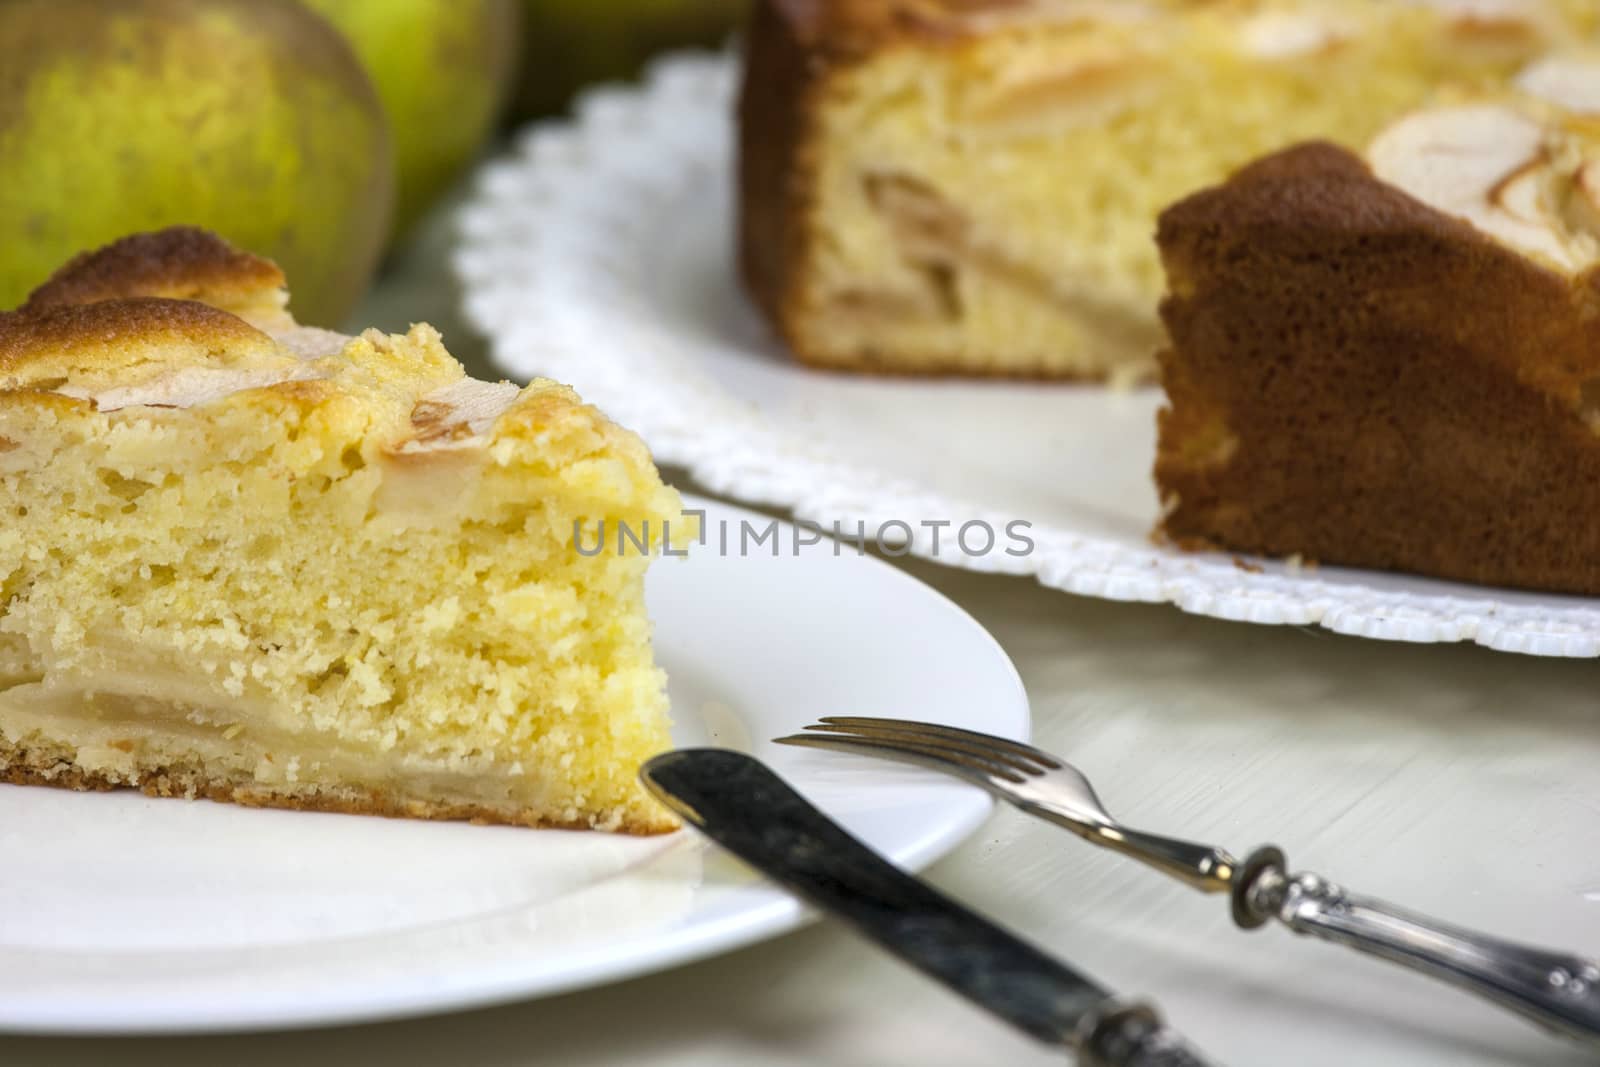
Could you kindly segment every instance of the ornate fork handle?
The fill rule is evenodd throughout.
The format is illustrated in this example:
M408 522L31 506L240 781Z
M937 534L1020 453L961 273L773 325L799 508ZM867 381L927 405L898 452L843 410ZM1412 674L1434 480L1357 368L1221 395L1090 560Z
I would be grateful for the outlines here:
M1275 917L1295 932L1342 944L1444 981L1495 1002L1551 1030L1593 1044L1600 1044L1600 961L1523 946L1454 927L1345 890L1313 873L1289 874L1282 852L1271 847L1258 850L1244 864L1235 883L1234 916L1241 927L1254 928Z

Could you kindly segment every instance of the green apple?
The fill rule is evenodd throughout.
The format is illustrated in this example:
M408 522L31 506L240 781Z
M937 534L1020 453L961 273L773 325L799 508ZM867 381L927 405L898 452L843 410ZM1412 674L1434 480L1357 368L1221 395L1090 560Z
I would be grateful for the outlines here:
M386 241L393 204L394 161L381 105L358 60L340 33L293 0L0 0L0 308L13 306L73 254L134 232L185 222L213 229L241 247L277 259L294 286L294 307L303 321L335 326L365 290Z
M477 153L496 122L514 76L518 34L518 0L301 0L341 29L360 56L384 103L395 142L399 177L397 230L406 231Z
M519 119L555 114L566 108L576 90L591 83L635 78L651 55L670 48L720 45L743 20L750 0L521 0L525 11L522 74L516 109Z

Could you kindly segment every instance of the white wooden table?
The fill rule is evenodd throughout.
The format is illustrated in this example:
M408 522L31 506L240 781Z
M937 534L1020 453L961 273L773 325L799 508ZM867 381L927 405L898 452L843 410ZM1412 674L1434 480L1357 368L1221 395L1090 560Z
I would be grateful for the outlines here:
M1286 846L1293 863L1434 915L1519 938L1600 952L1600 663L1526 659L1473 648L1380 644L1291 629L1254 628L1185 616L1173 609L1078 600L1022 580L974 575L913 563L907 568L963 605L994 633L1016 662L1032 696L1037 742L1080 763L1114 811L1139 827L1208 839L1242 852L1268 840ZM0 1038L0 1063L135 1067L437 1064L461 1067L628 1064L757 1067L810 1064L1042 1064L1062 1062L828 923L718 959L608 988L463 1015L317 1032L189 1039L75 1040ZM1203 897L1007 810L928 874L934 882L1124 991L1157 997L1175 1023L1219 1062L1244 1065L1578 1064L1590 1059L1467 997L1341 950L1268 929L1248 936L1231 928L1223 901ZM453 348L481 373L481 353L451 316L452 296L437 271L411 267L385 285L367 311L391 328L425 316L442 325Z

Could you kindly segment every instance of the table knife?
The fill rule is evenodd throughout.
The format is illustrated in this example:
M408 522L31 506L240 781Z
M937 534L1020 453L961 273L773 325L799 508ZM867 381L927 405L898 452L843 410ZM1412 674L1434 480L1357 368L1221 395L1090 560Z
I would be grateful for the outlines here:
M1162 1020L1151 1005L1117 999L1103 987L889 863L818 810L760 761L741 753L722 749L681 749L646 762L640 776L647 787L691 826L815 907L847 922L868 939L1039 1041L1075 1052L1082 1067L1204 1067L1204 1062Z

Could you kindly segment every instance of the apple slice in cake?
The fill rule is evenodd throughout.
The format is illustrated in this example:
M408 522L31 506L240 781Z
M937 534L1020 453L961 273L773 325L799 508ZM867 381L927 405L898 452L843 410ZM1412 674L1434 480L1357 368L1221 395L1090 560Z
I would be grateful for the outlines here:
M639 440L551 381L519 387L469 379L426 324L398 336L369 331L356 338L294 324L278 269L199 230L173 229L126 239L70 263L18 310L0 316L0 748L0 781L228 800L253 805L639 832L666 831L676 824L636 783L639 763L670 746L662 673L653 664L642 587L650 552L580 552L574 529L626 524L657 552L680 505Z

